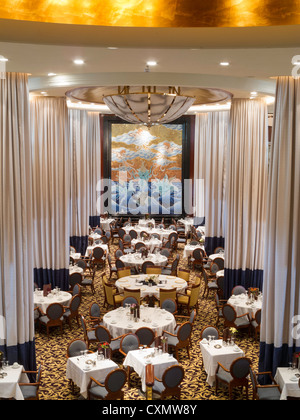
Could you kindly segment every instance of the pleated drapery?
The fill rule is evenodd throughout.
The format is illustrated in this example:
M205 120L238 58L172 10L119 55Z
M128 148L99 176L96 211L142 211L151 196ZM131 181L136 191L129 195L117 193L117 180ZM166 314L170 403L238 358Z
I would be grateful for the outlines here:
M70 230L69 221L70 186L70 147L68 131L68 113L65 98L37 97L31 100L30 104L31 126L30 130L31 140L32 159L34 214L34 274L35 282L40 288L45 284L59 287L63 290L69 290L69 234Z
M69 125L71 152L71 161L70 165L71 183L70 225L70 245L74 246L77 251L84 255L88 244L89 225L95 226L100 225L100 215L97 208L97 185L101 177L101 159L100 136L100 122L99 113L69 109Z
M34 323L33 316L33 268L32 231L33 227L32 216L32 184L29 123L29 95L27 83L27 75L16 73L6 73L4 78L0 78L0 165L1 169L0 198L0 350L4 352L10 363L19 362L27 369L31 370L35 368Z
M197 114L196 118L195 135L195 167L194 182L195 188L194 195L195 199L196 217L199 217L203 212L205 219L205 247L207 254L212 254L217 246L224 246L224 211L226 168L226 153L228 137L229 111L223 111L221 112L214 112ZM203 184L199 181L197 186L196 180L203 180Z
M289 77L280 77L277 81L276 98L274 112L270 163L269 186L267 196L266 243L263 296L263 306L261 330L260 369L275 372L278 366L287 366L289 361L291 362L293 352L300 351L300 332L299 328L300 314L300 224L299 220L300 196L300 81Z
M227 150L226 184L225 197L226 204L225 213L225 292L227 299L231 294L232 288L236 285L241 284L247 289L251 287L258 287L262 290L263 276L263 266L267 181L268 170L267 161L267 110L265 102L259 100L233 99L230 114L230 133Z

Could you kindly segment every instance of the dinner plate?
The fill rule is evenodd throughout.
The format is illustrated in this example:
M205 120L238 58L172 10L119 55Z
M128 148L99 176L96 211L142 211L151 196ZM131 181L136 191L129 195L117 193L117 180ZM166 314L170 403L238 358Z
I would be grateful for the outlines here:
M118 322L114 320L113 321L112 319L111 324L116 324Z
M185 281L183 280L176 280L175 283L183 284Z
M132 324L128 324L127 327L129 328L133 328L133 325Z
M157 327L158 327L158 324L157 323L153 323L152 326Z
M300 379L295 376L294 376L290 378L290 382L291 381L295 382L299 380Z
M169 320L172 320L172 317L169 316L165 319Z
M235 352L239 352L241 350L239 348L237 349L234 348L233 351Z

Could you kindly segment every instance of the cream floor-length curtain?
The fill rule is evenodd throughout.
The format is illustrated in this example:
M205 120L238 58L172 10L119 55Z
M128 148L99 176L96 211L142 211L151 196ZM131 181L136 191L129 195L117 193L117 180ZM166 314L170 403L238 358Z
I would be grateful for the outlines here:
M225 217L225 284L227 297L229 297L234 286L238 284L243 285L246 289L252 286L262 288L263 278L264 244L266 204L267 180L268 171L267 162L267 110L265 102L260 100L233 99L230 114L230 135L227 148L226 185L225 198L226 202Z
M73 247L84 256L88 242L89 225L95 226L100 225L100 216L97 210L97 185L101 175L101 158L100 135L100 113L69 109L69 123L71 150L71 162L70 169L71 179L70 232L70 245L75 246Z
M69 215L70 191L70 148L68 130L68 113L65 98L37 97L30 101L32 158L34 213L34 266L35 282L40 288L45 284L59 287L64 290L68 290L69 286L69 234L70 230Z
M274 110L270 164L269 185L267 199L267 213L263 299L263 306L261 330L260 368L275 373L278 366L287 366L292 360L293 352L300 351L300 241L300 125L300 81L291 77L281 77L277 79L276 100Z
M196 217L200 218L201 214L205 217L205 249L208 254L212 254L214 250L217 246L224 246L224 212L226 160L226 152L228 137L229 111L222 111L197 114L196 118L195 135L194 183L195 187L194 194L195 199Z
M1 169L0 198L0 350L4 352L10 363L19 362L27 369L31 370L35 368L33 283L32 216L32 184L29 124L29 94L27 84L27 75L16 73L6 73L4 78L0 79L0 165Z

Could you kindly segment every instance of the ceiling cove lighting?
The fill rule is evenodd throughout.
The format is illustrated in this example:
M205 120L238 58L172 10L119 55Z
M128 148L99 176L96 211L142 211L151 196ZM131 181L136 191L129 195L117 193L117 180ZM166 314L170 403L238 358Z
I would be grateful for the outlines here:
M77 65L83 65L84 64L84 60L80 59L77 59L73 60L73 63Z

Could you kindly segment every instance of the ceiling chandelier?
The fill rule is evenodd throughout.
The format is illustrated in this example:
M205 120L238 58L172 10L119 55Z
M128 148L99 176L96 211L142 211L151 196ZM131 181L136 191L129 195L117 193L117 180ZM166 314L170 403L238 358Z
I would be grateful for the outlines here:
M185 88L170 86L127 86L107 87L93 86L91 87L79 87L67 92L66 95L69 99L87 103L100 104L105 104L112 113L124 120L131 123L139 124L143 124L149 127L155 124L164 124L172 122L184 114L190 109L192 105L207 104L215 104L230 100L232 95L228 92L220 89L206 88Z
M103 97L103 101L114 114L127 121L133 123L142 123L148 126L155 124L162 124L171 122L183 115L193 104L195 100L195 97L189 97L181 94L180 87L169 87L167 92L160 91L158 92L156 87L143 87L141 92L131 92L129 85L122 88L119 86L117 94L108 95Z

